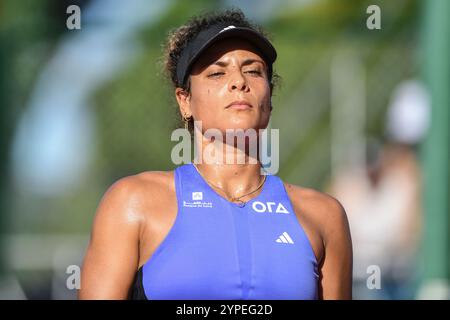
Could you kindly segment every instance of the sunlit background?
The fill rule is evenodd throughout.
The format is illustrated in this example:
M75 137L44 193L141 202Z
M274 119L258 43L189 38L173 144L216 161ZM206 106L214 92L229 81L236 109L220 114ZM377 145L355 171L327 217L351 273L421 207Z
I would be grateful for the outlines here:
M67 286L73 271L69 266L81 266L96 208L105 190L118 178L148 170L173 170L170 153L175 143L170 141L170 134L180 123L170 83L163 76L161 67L162 45L169 30L182 24L191 16L206 10L236 6L270 33L279 56L274 68L283 79L274 94L271 127L280 129L280 177L287 182L327 192L339 199L346 209L353 239L354 261L354 299L449 299L449 255L450 35L450 0L423 1L407 0L390 1L316 0L212 1L148 0L23 1L3 0L0 4L0 89L1 250L0 299L76 299L76 290ZM68 30L66 8L74 4L81 8L81 30ZM367 28L368 7L374 4L380 8L381 30Z

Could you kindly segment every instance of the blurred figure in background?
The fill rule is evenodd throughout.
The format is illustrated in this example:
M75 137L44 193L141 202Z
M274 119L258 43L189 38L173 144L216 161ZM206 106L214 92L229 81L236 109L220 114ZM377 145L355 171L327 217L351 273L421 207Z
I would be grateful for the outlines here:
M413 299L415 292L415 282L417 274L417 256L419 249L421 235L422 215L421 190L421 175L420 168L416 155L416 147L424 136L428 125L429 104L426 93L421 85L414 81L408 81L399 85L394 93L387 112L384 144L374 140L367 144L366 166L362 168L349 168L337 174L331 185L330 193L341 201L347 210L354 246L354 273L353 285L354 299ZM379 282L374 280L379 274Z

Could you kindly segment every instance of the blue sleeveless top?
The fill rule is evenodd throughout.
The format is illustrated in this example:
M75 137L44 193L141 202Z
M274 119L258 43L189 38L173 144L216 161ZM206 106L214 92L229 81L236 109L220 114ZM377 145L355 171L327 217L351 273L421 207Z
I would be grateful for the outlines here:
M149 259L138 271L133 288L132 298L176 300L180 299L193 300L203 299L228 300L251 299L318 299L318 277L317 262L311 245L295 214L282 180L277 175L268 175L259 195L242 206L228 201L209 186L193 165L189 163L175 168L175 183L178 211L173 225L165 238Z

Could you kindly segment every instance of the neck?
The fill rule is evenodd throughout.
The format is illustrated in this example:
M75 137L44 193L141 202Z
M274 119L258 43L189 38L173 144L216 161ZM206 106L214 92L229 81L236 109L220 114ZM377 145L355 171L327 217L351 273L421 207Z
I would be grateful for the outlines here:
M261 164L258 158L243 151L235 145L229 145L225 144L221 141L212 141L203 137L201 141L197 141L201 146L196 148L202 152L196 152L196 157L194 164L199 172L208 183L218 191L229 198L233 198L239 197L258 188L263 181L264 177L261 173ZM261 187L256 192L242 198L243 201L247 201L259 194Z

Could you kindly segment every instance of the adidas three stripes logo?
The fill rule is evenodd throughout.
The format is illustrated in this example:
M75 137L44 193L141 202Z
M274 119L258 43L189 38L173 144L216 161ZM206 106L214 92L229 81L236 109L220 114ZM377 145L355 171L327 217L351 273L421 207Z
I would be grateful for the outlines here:
M292 239L288 234L287 232L283 232L283 234L279 236L276 240L277 243L283 243L294 244L294 243Z

